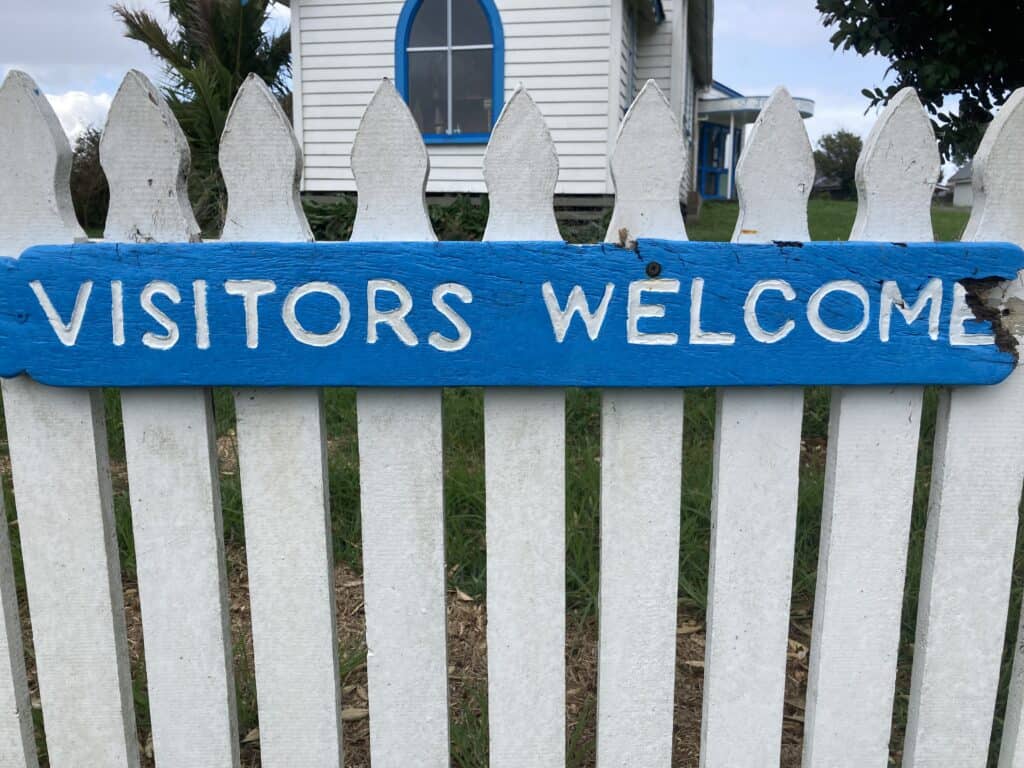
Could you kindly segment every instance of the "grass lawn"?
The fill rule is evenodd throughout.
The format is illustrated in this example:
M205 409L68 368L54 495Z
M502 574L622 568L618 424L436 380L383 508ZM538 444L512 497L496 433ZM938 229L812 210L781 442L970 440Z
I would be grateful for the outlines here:
M446 536L447 562L452 598L449 605L453 765L475 768L486 764L486 652L482 635L486 613L485 498L482 392L472 389L450 389L444 394ZM569 766L594 765L594 699L599 541L600 393L587 390L569 390L566 413L567 461L566 527L567 549ZM325 392L331 516L335 557L339 568L339 640L348 719L346 726L346 766L366 765L365 644L361 621L359 482L354 391L334 389ZM791 655L782 765L798 765L808 646L816 577L830 392L817 387L806 392L792 604L792 647L803 650ZM714 390L686 390L679 591L680 621L701 628L706 607L715 408ZM231 598L241 736L245 737L258 727L245 580L244 531L234 438L234 404L227 390L214 394L221 473L221 488ZM892 754L898 763L906 714L938 392L932 388L926 395L907 576ZM124 453L118 393L107 391L106 402L115 492L115 511L131 633L139 633L134 554L124 466ZM702 634L695 631L679 641L676 764L692 764L699 735ZM856 212L855 203L817 200L810 204L810 229L814 239L846 239ZM711 203L687 227L692 240L729 240L739 211L734 203ZM140 741L145 746L149 737L142 651L132 657ZM938 240L958 239L968 214L949 208L934 208L933 217ZM999 711L1004 709L1010 655L1015 641L1022 567L1018 556ZM243 766L257 765L255 738L243 744ZM8 472L5 485L8 514L13 521L15 510ZM21 579L16 526L12 527L17 568Z
M808 219L812 240L848 240L856 214L857 205L855 201L839 201L824 199L814 199L809 202ZM711 202L703 205L698 219L687 221L687 228L690 239L704 241L727 241L731 239L738 215L738 205L734 202ZM954 208L950 206L934 206L932 212L933 225L937 241L958 241L966 226L970 210Z

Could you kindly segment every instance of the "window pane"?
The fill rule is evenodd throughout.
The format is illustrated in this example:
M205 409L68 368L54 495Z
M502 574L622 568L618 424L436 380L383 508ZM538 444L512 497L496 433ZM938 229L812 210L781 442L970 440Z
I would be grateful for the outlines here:
M447 0L424 0L417 12L411 28L409 40L409 47L430 47L447 45Z
M417 123L424 134L443 134L447 132L447 54L444 50L436 52L409 52L409 106Z
M490 131L493 113L502 105L494 105L492 94L492 50L453 51L453 83L453 133L486 133Z
M492 44L490 28L486 14L478 0L452 0L452 45L475 45Z

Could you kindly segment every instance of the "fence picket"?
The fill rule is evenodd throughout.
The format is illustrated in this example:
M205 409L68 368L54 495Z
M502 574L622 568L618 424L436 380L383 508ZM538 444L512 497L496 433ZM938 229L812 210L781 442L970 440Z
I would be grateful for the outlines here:
M47 734L48 757L52 766L89 765L135 768L139 762L135 731L120 575L114 526L103 403L99 392L77 389L52 389L21 377L2 381L5 415L17 504L18 522L34 638L35 661ZM74 217L69 190L71 151L56 115L35 83L24 73L11 71L0 90L0 224L0 254L16 257L25 247L42 242L68 242L85 238ZM37 764L16 604L10 605L13 584L5 529L0 542L7 653L12 672L4 677L1 764L34 768Z
M719 390L717 403L701 757L701 768L760 768L779 764L797 502L803 390L792 388ZM807 202L814 179L814 161L803 121L787 90L776 89L753 127L736 172L740 209L733 242L761 243L776 240L808 240Z
M0 765L16 768L37 768L38 762L34 741L34 731L27 679L17 592L9 540L5 506L0 497L0 619L2 626L0 637L0 707L3 714L0 718Z
M357 402L366 623L371 762L377 768L404 768L410 765L438 768L449 765L441 399L441 390L362 390L357 391ZM414 119L392 83L384 79L367 107L353 146L352 165L359 192L357 216L351 238L356 241L435 241L423 193L429 166L426 150Z
M807 695L804 765L810 768L887 766L901 622L902 600L915 480L923 391L921 387L835 389L832 394L825 492ZM861 154L856 175L860 204L850 240L932 241L931 200L939 169L939 156L932 125L913 89L901 90L877 121Z
M608 390L602 394L601 519L597 761L599 768L619 767L652 768L670 765L672 758L684 395L678 390ZM677 195L687 160L682 133L667 101L653 81L648 81L624 118L611 159L611 171L616 190L616 201L606 241L625 242L641 237L687 239Z
M1024 467L1024 375L1017 369L1003 384L981 388L959 387L946 391L940 403L918 615L904 763L909 768L956 765L968 768L986 764L1001 661ZM1024 245L1024 222L1020 202L1024 195L1024 89L1014 92L989 127L974 161L975 204L964 241L1007 241ZM1001 299L1004 306L1019 306L1024 289L1019 278ZM1010 722L1010 732L1019 726Z
M490 764L494 768L528 765L538 768L561 768L565 763L565 399L564 390L487 389L484 396L487 562L487 614ZM494 129L483 161L491 208L484 240L561 240L554 215L553 196L558 174L558 157L544 119L526 90L520 87L509 99Z
M216 454L211 393L204 389L164 389L122 391L122 408L155 758L163 768L191 768L197 765L237 766L239 759ZM179 125L159 93L140 72L128 73L112 104L100 148L102 165L109 181L111 198L105 237L113 241L197 241L200 235L187 198L188 146Z
M326 476L326 451L322 397L320 389L235 389L239 465L244 515L258 705L261 764L269 768L300 765L312 768L339 768L342 763L340 695L334 610L333 565ZM219 154L229 202L223 239L241 241L309 241L313 239L297 193L303 158L288 119L260 77L251 74L240 90L228 118Z

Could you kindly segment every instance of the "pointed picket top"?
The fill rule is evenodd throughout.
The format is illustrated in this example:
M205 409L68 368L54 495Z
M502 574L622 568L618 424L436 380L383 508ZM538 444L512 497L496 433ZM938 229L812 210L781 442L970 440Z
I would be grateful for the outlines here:
M100 159L110 187L110 203L104 238L114 241L142 242L159 241L199 241L200 233L188 199L187 178L190 165L190 152L186 138L168 105L147 77L139 71L131 70L124 79L112 103L100 146Z
M366 109L354 141L351 164L358 191L358 206L351 241L436 241L428 214L425 197L426 182L429 171L429 158L418 127L409 109L390 79L384 78Z
M913 88L903 88L893 99L875 123L857 163L856 178L859 202L857 214L850 239L870 241L932 241L934 237L931 216L932 199L939 176L941 162L932 123Z
M492 241L523 239L528 232L530 239L562 241L554 214L553 199L559 171L559 163L554 143L542 114L526 89L520 84L505 106L493 130L483 161L483 172L489 195L490 210L484 239Z
M239 241L256 239L285 242L312 241L313 236L301 206L299 187L302 170L302 153L289 120L271 90L257 74L251 74L242 85L229 112L221 142L219 160L228 195L228 207L221 239Z
M740 213L732 240L738 243L761 243L779 240L810 241L807 217L807 205L815 177L813 153L803 120L789 92L781 87L774 91L752 128L744 151L736 167L736 184L740 206Z
M0 256L17 257L26 247L40 243L65 243L85 239L74 213L69 184L72 156L69 142L51 105L33 80L23 72L11 70L0 87Z
M687 161L685 144L682 132L667 99L653 80L648 80L636 98L622 121L609 164L617 198L605 242L627 244L641 237L666 238L685 241L686 235L680 204L680 191Z
M973 161L974 204L972 214L963 237L964 241L1006 241L1024 245L1024 87L1013 93L990 124Z

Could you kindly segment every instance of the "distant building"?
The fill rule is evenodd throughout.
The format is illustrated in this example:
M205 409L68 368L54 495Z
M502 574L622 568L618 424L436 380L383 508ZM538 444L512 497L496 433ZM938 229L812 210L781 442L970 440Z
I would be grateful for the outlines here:
M768 100L769 96L746 96L714 80L710 87L703 93L698 102L698 118L700 126L697 170L699 195L705 200L733 199L736 195L735 184L735 169L745 141L745 127L755 121ZM797 98L795 102L802 116L807 119L813 116L815 105L811 99Z
M698 94L711 83L714 0L280 0L291 7L294 125L306 159L302 191L328 193L356 191L350 156L359 121L382 77L393 78L422 132L431 161L427 193L486 193L481 167L489 135L507 99L520 82L527 87L547 122L561 160L557 194L606 197L615 191L608 170L608 156L627 108L648 79L656 80L682 127L689 157L696 156L696 105ZM689 167L680 192L683 199L695 190L695 163Z
M945 184L953 188L953 204L955 207L972 208L974 200L973 187L973 166L972 161L969 161L956 171Z

